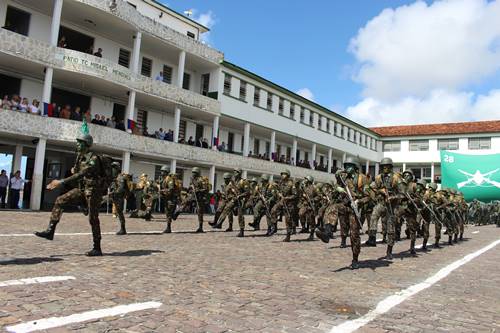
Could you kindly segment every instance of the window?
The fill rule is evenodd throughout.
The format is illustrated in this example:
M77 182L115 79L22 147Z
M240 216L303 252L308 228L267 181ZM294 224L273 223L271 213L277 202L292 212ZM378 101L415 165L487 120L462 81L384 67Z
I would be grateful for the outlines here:
M468 143L469 149L472 150L478 150L491 149L491 138L487 137L489 138L469 138Z
M31 14L11 6L7 6L7 11L6 15L4 28L13 32L21 34L25 36L28 36L30 21Z
M301 107L300 114L300 122L302 122L303 124L305 115L305 111L304 107Z
M144 57L142 58L141 73L141 74L147 77L151 77L152 65L152 60Z
M190 89L190 74L186 73L184 73L183 79L183 83L182 88L188 90Z
M165 65L163 67L163 82L170 84L172 83L172 67Z
M254 145L253 154L255 155L259 155L260 151L260 140L256 138L254 140Z
M326 121L326 131L329 132L330 132L330 121L328 118Z
M385 141L383 144L383 151L385 152L389 152L400 151L401 147L401 142L399 141Z
M267 97L267 109L271 111L272 111L272 110L273 100L272 102L273 97L272 93L268 92Z
M310 112L309 117L309 125L313 126L314 122L314 113L312 112Z
M422 173L422 178L431 178L431 176L432 172L431 167L424 167L423 169L422 167L423 175Z
M457 139L439 139L438 142L438 150L457 150L459 145L459 140Z
M295 105L296 104L292 103L290 105L290 118L293 119L295 118Z
M260 88L256 87L255 86L254 95L254 103L252 103L256 106L259 106L260 104L260 96L261 92Z
M239 98L242 100L246 100L247 92L247 83L244 81L240 81L240 83Z
M279 105L278 110L280 115L283 115L284 107L284 99L280 97L279 100Z
M229 95L230 95L231 91L231 77L230 75L226 73L224 77L224 94Z
M201 94L205 96L208 96L209 90L210 77L210 73L206 73L208 74L203 74L201 77Z
M320 129L321 131L322 127L322 117L320 116L318 116L318 129Z
M193 33L189 31L188 30L187 35L190 39L191 38L195 39L196 35Z
M372 145L371 149L373 150L377 150L377 140L376 140L372 138L372 139L371 141Z
M119 55L118 64L127 68L129 68L130 62L130 56L131 54L129 50L123 49L120 48L119 53Z
M410 140L409 143L409 150L412 151L428 151L429 149L429 140Z

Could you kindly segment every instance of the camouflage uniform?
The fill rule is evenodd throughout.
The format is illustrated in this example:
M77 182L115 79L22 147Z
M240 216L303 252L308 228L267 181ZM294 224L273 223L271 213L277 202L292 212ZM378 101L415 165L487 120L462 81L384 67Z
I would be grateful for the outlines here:
M192 170L191 185L190 183L189 195L185 204L184 203L184 208L187 204L195 202L196 206L197 214L199 226L196 232L201 234L203 231L203 217L205 208L208 203L208 194L210 190L211 186L207 177L201 176L201 172L198 167L194 167Z
M165 166L161 168L163 173L162 180L160 184L160 193L163 198L165 202L165 210L167 226L163 233L171 233L171 228L172 220L176 219L175 212L176 208L179 201L182 188L182 184L175 173L166 174L169 167Z
M126 233L125 218L123 213L124 205L124 200L128 198L132 190L134 185L132 180L132 176L126 173L120 173L115 179L111 185L110 190L109 198L111 199L113 207L113 211L119 219L120 227L119 231L115 234L120 235L125 235Z
M112 180L108 179L103 176L112 171L112 167L104 165L102 158L95 153L88 150L92 145L93 141L92 137L87 134L77 138L78 153L74 167L72 169L72 175L62 180L54 182L48 185L48 189L53 189L66 183L76 182L77 186L68 192L58 197L52 210L49 225L46 231L38 232L34 232L37 236L51 240L53 240L56 227L61 218L64 206L71 204L78 204L84 206L89 218L89 222L91 226L93 238L93 249L86 254L89 256L98 256L102 255L101 246L101 233L100 228L99 213L102 197ZM107 167L111 168L109 171Z
M209 223L213 228L221 228L224 220L225 219L221 220L220 224L217 223L225 208L230 200L231 194L232 196L231 189L231 183L232 175L229 173L224 173L223 178L224 178L224 182L221 200L219 201L217 209L215 213L213 222ZM225 232L231 232L233 224L233 213L232 211L227 214L229 225Z
M406 222L406 226L410 239L410 253L414 255L415 253L415 245L417 233L420 225L417 222L417 215L419 212L419 208L416 201L417 191L417 184L413 181L414 177L412 172L409 170L403 171L403 179L401 185L401 192L404 195L400 201L400 205L396 211L396 220L402 221L404 219ZM398 231L396 231L396 238L398 235ZM399 231L400 233L401 228L400 226Z
M314 233L316 226L316 208L319 197L316 186L314 184L314 180L312 176L307 176L302 184L302 190L300 194L298 206L299 210L299 218L304 228L305 225L306 230L309 230L309 240L314 240Z
M154 181L149 180L147 174L142 174L140 177L138 182L135 187L134 192L136 200L136 210L131 213L130 218L143 218L147 221L151 220L154 200L157 196L158 186Z
M277 185L278 189L278 201L273 207L271 211L271 219L273 226L272 228L277 230L278 215L283 212L285 216L286 231L287 233L284 242L289 242L294 226L295 208L297 205L297 190L296 185L293 180L290 179L290 171L286 170L281 173L282 177Z
M251 225L256 230L260 230L260 223L263 216L266 216L267 223L268 229L268 233L270 233L272 223L271 222L271 217L270 212L273 205L274 197L275 193L271 193L274 188L274 184L269 184L269 177L266 175L262 175L260 184L255 187L254 192L255 202L254 200L253 217L254 219Z

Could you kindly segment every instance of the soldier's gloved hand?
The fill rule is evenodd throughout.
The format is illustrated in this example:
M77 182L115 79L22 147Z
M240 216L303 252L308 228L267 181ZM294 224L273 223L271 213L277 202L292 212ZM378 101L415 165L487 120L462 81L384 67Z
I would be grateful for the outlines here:
M46 187L47 190L53 190L60 186L63 182L60 180L52 180Z

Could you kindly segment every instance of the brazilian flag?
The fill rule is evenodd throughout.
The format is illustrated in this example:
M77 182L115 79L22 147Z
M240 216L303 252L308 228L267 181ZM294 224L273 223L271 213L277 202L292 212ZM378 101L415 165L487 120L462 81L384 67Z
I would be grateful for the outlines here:
M485 202L489 202L493 200L500 200L500 154L474 155L468 155L447 151L441 151L441 183L443 188L454 188L463 193L466 200L469 201L476 199Z

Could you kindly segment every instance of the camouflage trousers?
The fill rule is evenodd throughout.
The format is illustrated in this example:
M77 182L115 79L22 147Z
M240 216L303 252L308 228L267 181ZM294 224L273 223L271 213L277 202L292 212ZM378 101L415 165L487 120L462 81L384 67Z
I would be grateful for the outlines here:
M263 200L259 200L255 205L253 208L253 221L254 225L256 225L260 224L260 222L263 216L266 216L268 228L269 227L271 226L271 217L267 211L266 205L261 201Z
M165 205L165 209L166 219L167 223L171 223L175 212L176 206L176 201L172 200L167 200L166 198Z
M406 227L409 233L410 239L414 242L415 242L419 228L420 224L417 221L417 212L414 210L406 208L403 212L399 213L401 214L398 219L398 220L402 221L404 219L406 222ZM399 232L401 229L401 224L399 227ZM396 230L397 234L398 230Z
M346 213L340 218L341 222L341 236L342 234L342 225L344 225L344 238L348 235L345 233L350 231L349 236L350 234L350 241L353 258L353 260L357 261L360 253L361 244L360 233L360 227L357 221L354 213L351 209L346 207Z
M232 216L234 211L237 210L238 222L240 230L245 228L244 215L244 209L243 205L239 204L237 200L231 200L226 202L225 206L219 218L220 221L223 221L225 218L230 216L230 225L232 225Z
M423 234L423 238L425 242L430 236L430 225L433 219L431 212L427 209L422 209L420 213L417 217L417 223L421 226ZM435 233L435 237L436 241L439 241L440 237L441 227L440 223L436 221L434 221Z
M294 216L294 206L289 203L285 203L282 199L275 204L271 210L271 223L275 226L277 227L278 218L281 213L283 213L285 217L285 222L287 230L287 232L291 232L293 229L295 225Z
M369 231L370 235L376 235L377 229L378 220L381 219L382 225L382 234L387 237L387 246L394 246L396 227L396 217L392 214L387 211L388 209L384 203L377 203L374 208L372 214L370 218L370 226Z
M50 221L55 224L59 222L62 216L64 206L72 204L80 205L86 208L93 236L94 244L99 243L101 238L99 215L99 209L101 205L102 198L102 194L96 191L92 192L88 195L78 188L74 188L66 193L59 196L57 198L51 213Z
M315 213L311 207L307 205L304 205L299 208L298 216L299 214L299 219L301 222L302 228L309 228L312 232L316 228L316 224Z
M323 205L318 209L317 224L318 226L322 228L324 225L324 221L325 213L329 205L325 205L327 204Z
M228 202L224 199L223 199L219 201L219 204L215 213L214 217L213 224L216 224L218 221ZM229 225L232 226L233 224L233 212L230 212L227 216L227 217L229 221ZM222 222L221 223L225 220L224 219L220 221Z

